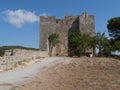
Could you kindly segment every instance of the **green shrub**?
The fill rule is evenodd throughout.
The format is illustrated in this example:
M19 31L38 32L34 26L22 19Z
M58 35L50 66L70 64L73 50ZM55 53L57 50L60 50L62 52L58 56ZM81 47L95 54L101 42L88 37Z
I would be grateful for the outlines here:
M76 51L75 54L75 55L79 57L83 54L79 51Z
M0 56L3 56L5 52L5 50L0 48Z

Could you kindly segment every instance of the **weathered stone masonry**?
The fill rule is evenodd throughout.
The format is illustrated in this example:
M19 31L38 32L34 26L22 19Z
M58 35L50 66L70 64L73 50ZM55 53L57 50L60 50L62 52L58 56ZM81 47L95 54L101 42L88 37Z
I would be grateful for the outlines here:
M48 38L52 33L56 33L58 34L60 38L60 42L55 49L54 52L59 55L67 55L68 53L68 35L73 32L77 31L83 33L93 35L95 33L94 16L92 15L88 15L87 13L82 13L84 14L76 16L68 15L67 15L63 18L65 19L56 19L56 17L54 16L47 16L49 17L40 16L40 50L44 51L48 51Z
M2 57L0 57L0 72L3 71L10 70L15 68L21 64L22 62L26 63L25 62L29 63L27 62L33 61L37 59L44 58L42 57L47 57L48 56L47 52L48 53L47 51L36 51L32 50L18 49L13 49L13 55L11 56L12 51L11 53L12 50L7 50L5 51L5 55Z

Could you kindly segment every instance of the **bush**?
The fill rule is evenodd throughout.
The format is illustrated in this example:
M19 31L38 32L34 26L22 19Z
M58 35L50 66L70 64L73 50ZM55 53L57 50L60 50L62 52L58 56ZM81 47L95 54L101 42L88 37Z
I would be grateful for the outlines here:
M0 49L0 56L3 56L5 52L5 50L4 49Z
M75 55L79 57L83 54L79 51L76 51L75 54Z

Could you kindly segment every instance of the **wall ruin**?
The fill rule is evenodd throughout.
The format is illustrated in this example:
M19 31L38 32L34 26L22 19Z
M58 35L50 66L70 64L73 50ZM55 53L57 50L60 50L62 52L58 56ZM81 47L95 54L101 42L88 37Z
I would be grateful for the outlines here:
M67 15L63 18L65 19L56 19L56 17L54 16L47 16L49 17L40 16L40 50L43 51L48 51L48 37L53 33L54 33L58 34L60 39L60 43L56 46L55 50L54 50L57 55L68 55L68 36L69 34L74 32L76 31L87 34L94 35L95 31L94 16L92 15L86 14L88 13L84 13L81 15L75 16L71 15Z

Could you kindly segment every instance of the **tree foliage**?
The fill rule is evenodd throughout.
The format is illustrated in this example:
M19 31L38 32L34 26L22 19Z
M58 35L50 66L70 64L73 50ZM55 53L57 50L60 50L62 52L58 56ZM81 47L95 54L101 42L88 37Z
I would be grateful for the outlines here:
M116 40L114 44L116 50L120 51L120 40Z
M114 50L119 50L120 52L120 17L113 17L115 18L110 18L112 19L108 20L107 28L108 28L109 35L112 39L111 38L112 43L111 43L113 47Z
M109 56L111 51L111 46L110 41L106 36L105 38L105 33L102 33L98 32L95 36L91 36L84 34L78 33L74 33L69 36L69 43L70 49L69 47L70 51L70 52L74 52L71 54L76 55L80 56L78 55L80 54L81 55L85 55L86 51L87 50L92 49L93 51L93 53L94 57L96 53L95 54L95 50L96 46L99 50L99 51L98 55L101 56Z
M113 39L119 39L120 41L120 17L113 17L115 18L110 18L112 19L108 20L107 29L108 27L109 36Z
M59 44L59 35L55 33L51 34L48 38L49 44L49 55L52 56L53 47L55 47L58 42Z
M89 46L90 44L90 46L93 50L93 56L97 55L96 54L96 52L95 51L98 40L97 40L96 36L93 36L89 38L90 42Z
M96 35L97 43L97 47L99 50L99 51L98 55L101 56L106 56L110 55L111 49L110 41L106 36L105 38L105 33L100 33L99 31Z
M73 52L69 54L71 55L75 55L79 56L83 54L85 54L85 52L90 46L90 39L89 41L90 37L90 36L85 34L81 34L81 33L76 32L72 34L69 36L69 49L70 51L68 52Z

